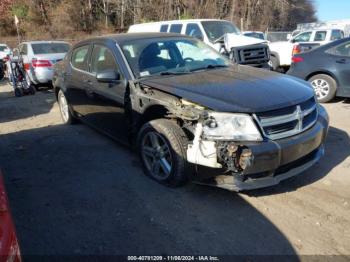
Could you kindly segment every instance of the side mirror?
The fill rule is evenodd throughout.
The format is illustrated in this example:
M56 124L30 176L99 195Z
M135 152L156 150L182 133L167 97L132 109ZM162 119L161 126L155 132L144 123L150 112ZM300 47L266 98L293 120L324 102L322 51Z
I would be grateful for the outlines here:
M104 70L106 71L99 72L97 73L96 78L98 82L107 83L111 83L120 80L120 74L117 72L113 70Z

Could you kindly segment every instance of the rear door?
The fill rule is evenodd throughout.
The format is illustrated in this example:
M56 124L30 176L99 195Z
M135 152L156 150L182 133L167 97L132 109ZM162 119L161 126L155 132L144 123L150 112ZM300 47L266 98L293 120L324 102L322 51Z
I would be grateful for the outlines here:
M341 88L345 88L342 90L337 90L340 92L344 92L344 94L350 95L350 41L346 41L348 42L343 43L328 51L331 55L333 62L334 62L336 71L338 75L338 80L340 89Z
M89 122L99 129L119 140L123 142L127 142L128 134L128 119L126 119L125 114L124 104L126 89L126 82L125 77L120 68L116 54L116 46L109 46L103 42L94 42L90 63L90 71L88 83L90 86L90 93L88 97L88 111L85 117L89 119ZM98 81L96 77L98 73L106 72L107 71L113 71L119 75L119 80L114 81L107 83Z
M91 87L89 84L89 78L90 76L88 64L92 46L89 44L82 44L82 45L75 47L71 52L70 60L68 69L64 73L64 77L67 89L66 94L68 101L72 107L74 111L78 113L79 116L85 116L88 112L88 96L91 92Z

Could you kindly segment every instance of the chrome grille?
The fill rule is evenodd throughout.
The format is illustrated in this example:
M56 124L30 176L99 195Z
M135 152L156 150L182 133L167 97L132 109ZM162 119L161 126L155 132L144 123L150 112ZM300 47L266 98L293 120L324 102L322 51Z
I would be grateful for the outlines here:
M300 104L280 109L256 114L255 117L265 136L266 137L273 140L279 139L295 135L300 133L308 129L316 123L318 115L317 106L314 98L312 98Z
M244 49L239 51L239 61L242 63L250 63L262 60L266 60L268 56L267 49L266 47L255 47L257 48Z

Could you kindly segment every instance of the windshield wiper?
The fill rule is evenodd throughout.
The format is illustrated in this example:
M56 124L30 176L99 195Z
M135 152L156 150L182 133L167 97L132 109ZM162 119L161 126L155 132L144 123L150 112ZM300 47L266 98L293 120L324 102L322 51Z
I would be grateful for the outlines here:
M198 68L191 70L191 72L196 71L198 71L208 69L223 68L229 67L226 65L218 65L218 64L216 65L210 64L205 67Z
M159 74L161 75L178 75L187 74L190 72L186 71L180 71L176 72L172 71L164 71Z

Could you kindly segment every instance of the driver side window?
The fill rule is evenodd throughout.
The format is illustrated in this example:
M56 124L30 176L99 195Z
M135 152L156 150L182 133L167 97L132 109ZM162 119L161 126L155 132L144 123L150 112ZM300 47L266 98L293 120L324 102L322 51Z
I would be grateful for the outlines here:
M92 54L90 71L91 73L96 74L103 71L110 70L114 70L114 71L119 73L119 68L117 64L113 55L112 51L107 48L107 47L100 45L94 45Z

